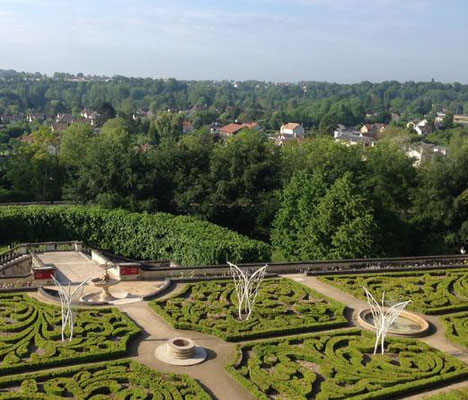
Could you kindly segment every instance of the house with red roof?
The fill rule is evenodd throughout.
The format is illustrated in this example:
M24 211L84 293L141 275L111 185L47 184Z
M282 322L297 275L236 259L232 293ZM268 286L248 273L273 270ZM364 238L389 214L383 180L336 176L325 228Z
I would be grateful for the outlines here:
M280 129L280 136L290 137L297 138L303 137L305 132L303 127L301 124L297 123L286 123L288 124L283 124Z
M255 122L250 122L246 123L232 123L222 127L219 130L220 135L225 136L232 136L244 129L253 129L260 130L260 126Z

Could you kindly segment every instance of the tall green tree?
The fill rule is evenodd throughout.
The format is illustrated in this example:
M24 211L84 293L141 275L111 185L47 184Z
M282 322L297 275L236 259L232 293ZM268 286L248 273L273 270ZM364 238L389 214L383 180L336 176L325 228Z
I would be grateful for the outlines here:
M352 182L348 173L338 179L327 189L327 183L322 172L317 172L312 176L302 173L295 175L283 191L281 205L275 220L272 235L272 244L289 260L326 259L335 259L361 257L369 257L374 255L374 237L377 227L374 220L373 211L364 197L360 194L358 189Z
M467 247L468 243L467 229L468 209L468 142L459 136L450 142L447 156L431 158L422 163L419 169L418 184L413 193L413 210L412 221L415 232L414 236L419 239L415 246L415 251L422 254L431 254L457 252L463 246Z
M211 158L209 175L208 179L210 192L203 203L201 208L203 215L213 222L230 227L242 233L249 233L254 236L264 238L269 236L269 226L276 210L275 193L280 184L280 160L278 148L272 145L265 136L257 131L245 130L215 147Z

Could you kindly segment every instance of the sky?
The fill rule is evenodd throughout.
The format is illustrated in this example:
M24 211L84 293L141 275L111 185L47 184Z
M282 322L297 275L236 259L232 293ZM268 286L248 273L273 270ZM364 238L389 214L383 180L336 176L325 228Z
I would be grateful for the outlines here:
M244 80L251 79L286 82L309 80L346 83L368 81L400 80L457 82L468 83L468 0L462 0L162 0L0 0L0 69L47 73L60 72L95 74L206 80Z

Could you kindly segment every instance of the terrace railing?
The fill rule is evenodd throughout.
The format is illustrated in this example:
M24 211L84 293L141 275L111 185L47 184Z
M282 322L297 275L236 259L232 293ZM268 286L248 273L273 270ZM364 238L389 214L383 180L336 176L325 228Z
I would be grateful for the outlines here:
M70 251L81 251L86 254L90 254L91 250L81 242L77 241L69 241L67 242L54 242L32 243L24 243L17 245L3 253L0 254L0 267L24 255L47 252Z

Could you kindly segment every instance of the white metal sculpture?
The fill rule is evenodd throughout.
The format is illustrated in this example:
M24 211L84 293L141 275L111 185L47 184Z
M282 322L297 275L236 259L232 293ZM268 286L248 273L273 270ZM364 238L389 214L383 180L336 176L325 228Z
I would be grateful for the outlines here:
M242 271L239 267L229 262L228 261L233 279L238 300L238 312L240 320L247 320L250 318L262 282L266 272L267 265L250 274L246 271Z
M58 282L54 276L53 280L57 288L60 296L61 306L61 322L62 320L61 334L62 342L65 341L65 331L68 325L70 333L69 340L71 342L73 338L74 318L74 312L72 308L72 304L74 299L80 297L84 289L84 285L89 281L89 278L82 282L78 285L72 287L70 283L65 287Z
M374 348L374 354L376 354L380 340L381 346L381 353L384 354L384 348L385 338L389 329L393 323L399 316L401 313L411 301L406 301L398 303L390 307L386 308L384 303L385 301L385 292L382 293L382 304L380 305L369 291L364 286L363 288L366 294L367 298L373 317L376 334L376 340Z

